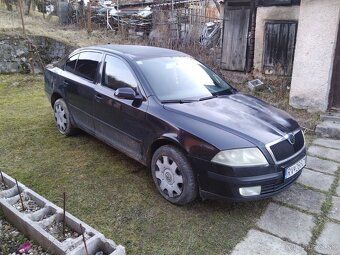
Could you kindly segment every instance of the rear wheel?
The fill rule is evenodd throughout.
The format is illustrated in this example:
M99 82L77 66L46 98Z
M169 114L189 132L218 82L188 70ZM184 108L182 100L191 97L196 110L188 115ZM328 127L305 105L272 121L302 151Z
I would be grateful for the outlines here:
M192 168L185 155L177 148L173 146L169 145L165 145L156 150L152 158L151 165L151 169L154 182L158 190L162 196L170 202L176 204L181 205L189 203L193 201L197 196L197 185L195 177Z
M76 130L76 128L72 125L69 111L67 106L65 102L62 98L60 98L55 101L54 106L54 117L56 125L57 128L60 133L66 136L70 136L75 134Z

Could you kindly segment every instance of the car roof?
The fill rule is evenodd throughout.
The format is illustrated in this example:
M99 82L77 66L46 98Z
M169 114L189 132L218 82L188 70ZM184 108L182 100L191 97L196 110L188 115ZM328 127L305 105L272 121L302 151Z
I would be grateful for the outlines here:
M151 58L162 57L174 57L178 56L181 57L186 56L190 56L186 54L181 52L169 49L157 47L148 46L134 45L122 45L108 44L106 45L99 45L82 48L78 50L84 50L88 49L105 51L107 52L111 52L122 56L127 57L133 60L138 60Z

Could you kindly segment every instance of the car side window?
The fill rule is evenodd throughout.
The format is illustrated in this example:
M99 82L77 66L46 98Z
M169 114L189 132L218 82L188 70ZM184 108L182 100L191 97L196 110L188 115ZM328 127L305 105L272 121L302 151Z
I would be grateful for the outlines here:
M80 54L75 54L77 55L74 55L67 60L65 66L64 70L69 72L74 73L74 71L79 55Z
M96 76L97 70L98 65L101 59L102 54L101 53L93 52L81 52L79 56L76 66L75 70L75 74L88 80L92 82L94 82Z
M137 82L133 74L126 63L120 59L119 58L107 55L105 59L105 61L102 79L102 85L110 88L115 90L122 87L129 87L136 88L137 86Z

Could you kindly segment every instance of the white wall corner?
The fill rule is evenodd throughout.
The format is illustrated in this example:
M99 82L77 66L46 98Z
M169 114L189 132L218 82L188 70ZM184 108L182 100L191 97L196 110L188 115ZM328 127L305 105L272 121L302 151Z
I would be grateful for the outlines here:
M340 0L325 0L321 1L311 0L302 0L300 7L300 15L294 61L290 97L290 105L296 108L305 109L312 111L326 111L328 107L329 95L331 84L337 37L339 29L340 9Z

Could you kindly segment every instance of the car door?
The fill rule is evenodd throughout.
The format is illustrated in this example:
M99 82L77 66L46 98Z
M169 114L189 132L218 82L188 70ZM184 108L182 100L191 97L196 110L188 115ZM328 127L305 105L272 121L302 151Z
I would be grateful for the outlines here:
M113 55L106 55L103 64L101 81L95 89L94 116L95 134L117 149L138 160L142 160L142 148L143 138L145 134L145 129L144 125L145 113L148 105L146 100L132 100L117 98L114 94L115 90L122 87L131 87L139 93L141 93L141 88L137 79L131 67L125 60Z
M68 105L72 116L77 126L91 133L94 133L93 112L93 108L94 88L97 77L98 67L102 57L102 53L89 51L84 51L69 58L65 65L63 79L63 83L66 102Z

